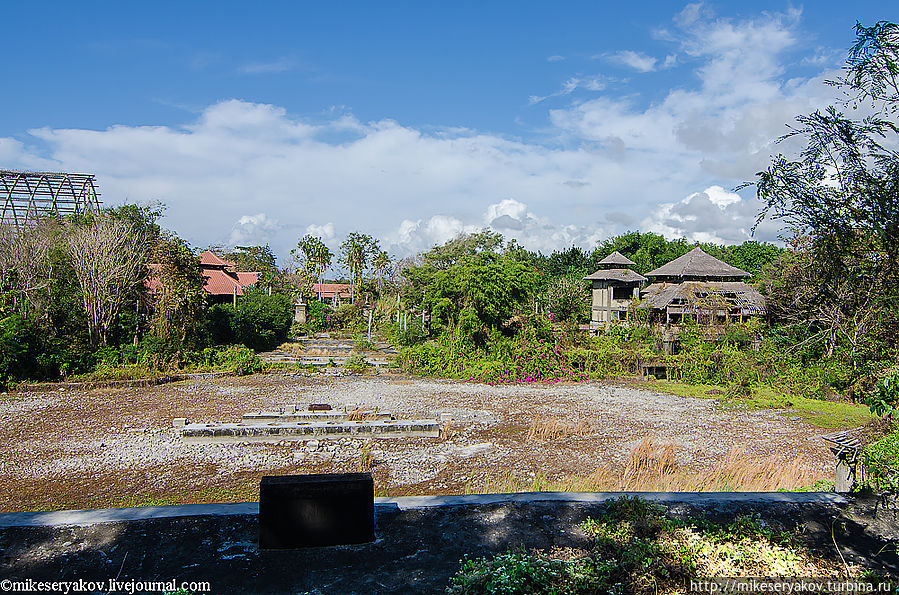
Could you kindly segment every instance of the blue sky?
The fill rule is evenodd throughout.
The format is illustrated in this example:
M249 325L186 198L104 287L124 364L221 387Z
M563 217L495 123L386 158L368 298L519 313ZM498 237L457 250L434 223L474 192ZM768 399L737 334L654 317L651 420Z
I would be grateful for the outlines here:
M633 3L569 2L245 3L10 3L4 7L5 82L0 120L0 168L96 172L105 204L159 200L167 205L164 223L196 246L218 243L270 243L282 258L306 231L321 235L334 249L349 230L374 234L395 256L407 256L461 232L489 227L544 253L574 243L588 248L611 234L639 228L677 237L735 243L746 239L758 208L748 190L735 195L731 189L763 167L773 153L797 148L771 144L794 116L833 102L835 92L822 81L836 74L853 40L853 24L896 19L889 2L784 2ZM770 222L759 227L757 239L776 239L778 226Z

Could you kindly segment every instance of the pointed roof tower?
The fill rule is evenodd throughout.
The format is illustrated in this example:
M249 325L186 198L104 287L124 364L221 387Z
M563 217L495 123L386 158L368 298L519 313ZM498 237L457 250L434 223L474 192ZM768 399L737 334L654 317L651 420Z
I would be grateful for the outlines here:
M701 248L697 246L686 254L645 274L649 277L654 277L656 281L672 281L676 282L688 280L722 281L735 280L751 277L751 274L728 264L704 252Z

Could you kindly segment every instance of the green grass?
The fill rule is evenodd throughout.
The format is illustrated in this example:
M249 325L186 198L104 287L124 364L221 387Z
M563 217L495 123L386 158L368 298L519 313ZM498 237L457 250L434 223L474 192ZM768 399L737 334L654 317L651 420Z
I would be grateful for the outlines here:
M797 528L771 526L758 517L738 516L728 523L712 522L702 516L693 522L667 518L663 506L636 498L624 498L606 503L606 514L588 520L580 526L593 542L589 549L567 552L518 550L488 557L462 559L459 570L449 583L445 592L454 595L535 593L562 594L594 593L643 594L686 592L690 581L699 577L720 576L828 576L843 569L836 562L817 555L799 544Z
M722 409L745 409L749 410L778 409L787 410L807 423L824 428L833 429L853 428L866 424L875 419L868 407L851 403L826 401L785 394L767 385L752 387L750 396L742 396L730 393L725 388L714 385L700 384L694 385L666 380L656 380L646 384L649 389L694 398L717 399Z

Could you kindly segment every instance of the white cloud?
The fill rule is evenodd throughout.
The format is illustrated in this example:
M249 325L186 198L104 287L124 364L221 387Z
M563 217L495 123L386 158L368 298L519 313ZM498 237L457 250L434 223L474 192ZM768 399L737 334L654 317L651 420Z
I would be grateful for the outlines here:
M405 256L488 225L532 249L548 252L575 244L588 248L612 234L634 229L634 224L669 235L730 242L744 240L759 208L755 201L723 190L751 178L768 163L771 153L791 148L772 144L795 115L808 112L831 100L834 91L822 82L832 73L823 72L813 78L786 78L785 65L796 60L799 13L767 14L744 20L714 19L700 4L683 10L666 32L656 35L673 44L673 51L656 68L677 64L687 75L651 103L607 76L572 74L553 96L568 98L567 104L547 111L549 122L534 138L520 140L463 128L417 129L389 119L361 122L344 108L317 120L296 118L279 106L230 99L208 106L185 126L113 126L103 130L41 128L13 138L0 138L0 158L8 168L95 172L105 203L159 200L168 206L162 223L195 244L268 242L283 257L307 231L334 243L354 229L377 237L397 256ZM759 239L774 239L777 230L767 224L759 229Z
M710 186L703 191L690 194L678 202L661 204L641 224L641 229L662 234L670 239L683 238L692 241L734 244L753 239L752 230L761 206L755 198L745 199L738 194L730 192L719 186ZM769 221L764 221L756 231L755 239L766 241L777 241L777 228Z
M542 102L549 98L556 97L566 96L571 94L578 89L584 89L590 91L601 91L605 89L610 79L602 76L594 75L592 76L583 76L571 77L564 82L559 90L546 96L539 96L533 95L529 97L529 103L532 105Z
M261 245L269 243L276 233L280 230L281 226L277 219L270 218L264 213L259 213L254 215L245 215L239 218L237 222L232 228L229 238L229 242L232 246L245 245Z
M331 221L323 225L311 224L306 227L305 234L320 238L325 242L332 240L336 237L334 225Z
M657 59L640 52L629 50L624 50L609 55L608 59L613 62L623 65L643 73L650 72L656 70Z

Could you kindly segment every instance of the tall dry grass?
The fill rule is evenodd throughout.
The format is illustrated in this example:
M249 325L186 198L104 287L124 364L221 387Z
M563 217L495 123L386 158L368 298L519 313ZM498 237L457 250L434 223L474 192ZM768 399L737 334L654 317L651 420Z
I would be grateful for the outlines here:
M761 492L800 489L822 478L819 472L810 469L807 460L801 457L790 461L774 456L758 459L741 447L732 449L719 461L709 469L697 470L677 465L677 454L683 448L672 442L644 438L632 451L623 465L606 465L587 476L574 476L553 480L541 473L528 480L509 476L476 487L468 486L466 493L510 493L526 491L566 491L575 492L616 491L725 492L732 491Z
M570 436L582 436L591 433L591 429L588 423L584 421L580 421L576 424L572 424L553 418L546 418L545 417L535 419L531 422L526 439L528 442L537 439L551 441L555 441Z

